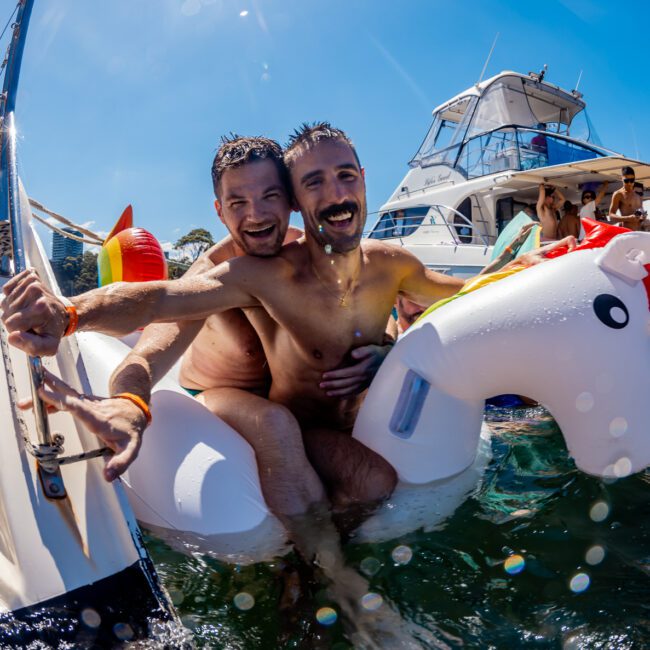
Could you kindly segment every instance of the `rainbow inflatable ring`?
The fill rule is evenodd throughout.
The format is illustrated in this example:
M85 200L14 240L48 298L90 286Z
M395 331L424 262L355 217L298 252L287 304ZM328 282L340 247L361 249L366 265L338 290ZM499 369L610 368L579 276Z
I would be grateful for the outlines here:
M162 249L157 239L153 235L143 228L133 227L133 215L132 206L128 205L109 234L104 241L98 256L98 285L103 286L117 281L138 282L156 280L165 280L168 276L167 263Z

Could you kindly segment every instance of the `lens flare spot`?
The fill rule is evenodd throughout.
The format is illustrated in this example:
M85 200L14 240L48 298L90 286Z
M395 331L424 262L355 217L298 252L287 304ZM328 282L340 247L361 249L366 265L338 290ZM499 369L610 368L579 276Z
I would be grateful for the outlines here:
M605 556L605 549L599 545L595 545L588 549L585 555L585 559L587 563L593 566L598 564L602 562Z
M170 590L169 593L170 599L171 597L172 603L176 606L181 605L184 599L184 594L182 591L178 590Z
M575 593L582 593L589 587L590 583L590 579L588 575L584 573L578 573L573 576L569 584L571 590Z
M247 611L253 608L255 604L255 600L253 596L246 592L240 592L234 596L233 601L236 608L242 611Z
M127 623L116 623L113 627L113 632L118 639L122 641L127 641L131 640L134 636L134 632L131 626Z
M602 501L598 501L591 506L590 513L590 518L595 522L601 522L605 520L609 515L610 508L608 504Z
M323 607L316 611L316 618L318 622L322 625L327 626L331 626L336 622L337 618L337 612L333 608L329 607Z
M318 230L319 232L323 232L323 228L322 224L319 224L318 226Z
M630 459L626 457L623 457L616 461L613 467L614 475L619 478L623 478L629 476L632 472L632 464Z
M627 432L628 426L628 422L623 416L614 418L610 423L609 428L610 436L617 438L623 436Z
M391 556L394 562L399 565L404 565L408 564L411 560L413 556L413 552L411 548L405 545L400 545L395 547L391 553Z
M366 557L361 561L360 566L361 571L367 576L370 577L374 576L381 568L381 562L377 559L373 557Z
M361 337L361 332L360 330L356 330L354 333L354 336L357 338Z
M329 243L324 246L324 250L327 255L331 255L332 251L332 247Z
M579 412L585 413L590 411L593 407L595 403L594 397L591 393L587 392L583 392L577 397L575 402L576 408Z
M504 569L508 574L513 575L520 573L524 569L525 563L524 558L520 555L515 554L507 558L504 563Z
M99 613L95 610L91 608L87 608L81 611L81 619L83 623L87 626L91 628L97 628L101 623L101 617Z
M240 17L244 17L248 16L249 12L248 10L241 10L239 14Z
M361 604L364 609L368 611L375 611L380 608L383 602L383 598L379 593L370 592L361 597Z

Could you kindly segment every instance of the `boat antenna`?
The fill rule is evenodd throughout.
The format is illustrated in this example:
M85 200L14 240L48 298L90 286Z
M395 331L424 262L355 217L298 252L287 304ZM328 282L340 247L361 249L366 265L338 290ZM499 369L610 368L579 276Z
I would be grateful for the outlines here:
M477 87L480 84L482 80L489 62L500 34L501 33L497 32L494 39L493 43L480 75L479 79L476 83Z
M574 91L574 92L578 92L579 86L583 72L583 71L581 68L576 85Z

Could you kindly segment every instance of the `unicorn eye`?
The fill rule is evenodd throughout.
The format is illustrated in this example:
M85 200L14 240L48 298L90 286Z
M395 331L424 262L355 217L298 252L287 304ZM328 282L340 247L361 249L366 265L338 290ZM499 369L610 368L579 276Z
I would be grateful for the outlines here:
M629 313L624 303L616 296L609 294L600 294L594 299L593 306L594 311L599 320L608 327L615 329L622 329L629 323Z

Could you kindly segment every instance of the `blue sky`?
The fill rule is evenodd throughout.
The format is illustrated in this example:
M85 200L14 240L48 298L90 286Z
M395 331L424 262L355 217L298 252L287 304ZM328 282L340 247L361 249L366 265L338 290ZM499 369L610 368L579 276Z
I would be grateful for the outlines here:
M108 231L126 204L133 203L136 224L151 230L162 242L172 242L195 226L208 228L217 239L225 233L215 214L209 168L222 133L266 134L284 143L291 130L304 121L326 119L350 133L366 170L369 210L376 210L398 184L429 126L433 107L476 82L496 34L500 34L485 76L507 69L526 72L549 65L547 80L572 90L582 69L580 88L603 145L630 156L650 160L650 137L647 126L650 91L648 86L647 7L642 2L598 3L588 0L551 0L544 2L401 0L115 0L108 2L80 2L76 0L36 0L24 59L17 108L21 176L30 195L59 212L102 233ZM15 3L3 0L2 25Z

